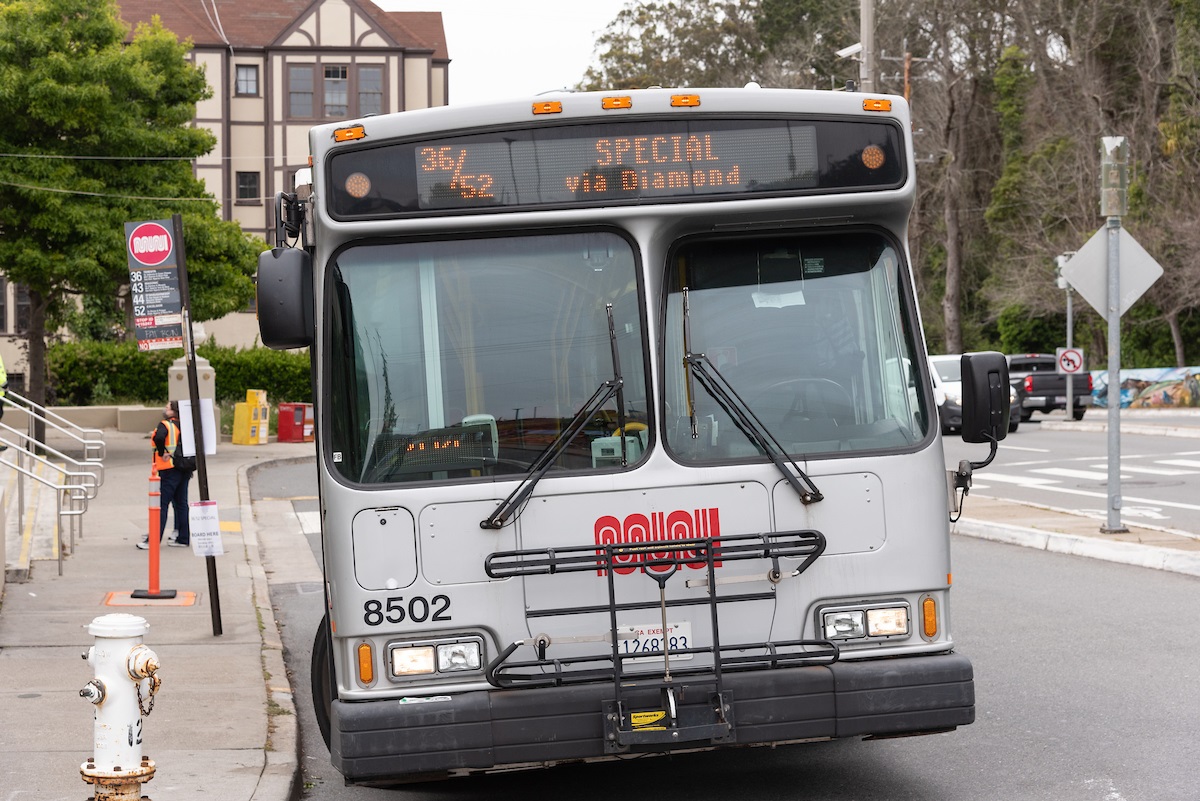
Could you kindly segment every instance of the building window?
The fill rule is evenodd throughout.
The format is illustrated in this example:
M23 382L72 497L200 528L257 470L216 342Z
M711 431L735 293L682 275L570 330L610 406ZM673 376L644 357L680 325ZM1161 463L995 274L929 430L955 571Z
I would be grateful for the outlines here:
M236 190L236 201L241 204L255 203L261 203L260 180L260 172L236 172L237 185Z
M257 65L237 65L236 70L235 91L236 95L243 96L258 96L259 92L258 81L259 73Z
M4 278L0 277L0 333L9 333L7 318L8 304L8 281Z
M348 68L343 65L325 65L324 70L324 114L326 118L336 118L343 119L349 116Z
M313 68L310 64L303 66L290 66L288 73L289 107L289 116L293 118L312 118L314 114L314 81Z
M14 333L19 334L27 334L30 323L30 301L28 289L22 285L16 285L15 309L16 315Z
M358 106L357 116L361 117L373 114L379 114L383 112L383 68L379 66L363 66L358 68L358 90L357 94Z

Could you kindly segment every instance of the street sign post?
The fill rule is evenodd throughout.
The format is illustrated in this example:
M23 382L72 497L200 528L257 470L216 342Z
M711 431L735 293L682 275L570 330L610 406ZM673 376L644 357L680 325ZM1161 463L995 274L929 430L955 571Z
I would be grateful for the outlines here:
M139 350L144 351L182 347L185 353L191 409L200 409L199 386L191 324L186 262L181 214L174 214L171 219L124 223L130 276L130 295ZM222 630L215 560L211 555L206 557L213 636L221 636ZM199 447L195 452L201 502L209 502L205 448ZM192 415L193 442L204 443L201 415Z

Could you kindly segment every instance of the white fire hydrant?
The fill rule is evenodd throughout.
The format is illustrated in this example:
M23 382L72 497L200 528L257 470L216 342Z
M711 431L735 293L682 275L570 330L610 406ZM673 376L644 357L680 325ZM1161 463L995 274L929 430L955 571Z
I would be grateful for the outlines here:
M94 755L80 767L83 781L94 785L95 801L140 801L141 785L153 778L156 765L142 753L142 717L150 714L161 680L156 674L159 668L158 657L141 641L149 626L144 618L124 613L115 613L94 618L87 631L96 638L95 643L82 657L92 665L95 677L82 688L79 694L95 705L94 736Z

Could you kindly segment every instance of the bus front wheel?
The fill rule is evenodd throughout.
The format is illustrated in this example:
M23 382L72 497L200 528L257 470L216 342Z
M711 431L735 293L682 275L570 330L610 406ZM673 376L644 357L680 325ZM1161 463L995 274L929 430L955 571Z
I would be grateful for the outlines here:
M312 650L310 678L315 717L324 743L329 747L331 738L331 703L336 694L336 688L332 658L332 648L327 618L323 617L317 629Z

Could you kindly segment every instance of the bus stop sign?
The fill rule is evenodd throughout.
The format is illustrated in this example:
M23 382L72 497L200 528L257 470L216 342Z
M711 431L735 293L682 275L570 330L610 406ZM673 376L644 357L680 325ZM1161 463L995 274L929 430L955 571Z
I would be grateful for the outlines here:
M1062 268L1062 274L1068 281L1102 317L1107 317L1108 289L1107 267L1108 227L1102 227L1088 241ZM1123 315L1162 274L1163 269L1123 227L1118 230L1119 246L1119 266L1120 298L1119 315Z

